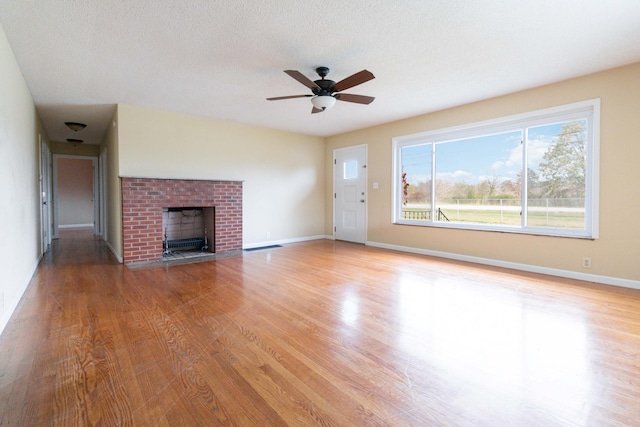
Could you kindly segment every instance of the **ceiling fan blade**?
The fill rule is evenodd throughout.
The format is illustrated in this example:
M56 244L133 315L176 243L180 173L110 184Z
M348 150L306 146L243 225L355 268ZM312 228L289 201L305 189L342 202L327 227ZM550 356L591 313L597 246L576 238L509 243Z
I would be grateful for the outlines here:
M339 92L361 84L366 82L375 78L375 77L369 70L363 70L359 72L348 77L333 85L331 89L336 92Z
M285 70L284 72L293 78L307 87L311 89L320 89L320 87L304 75L298 71L294 70Z
M352 94L336 94L335 97L337 100L355 103L364 104L369 104L376 98L374 97L367 96Z
M265 99L272 101L272 100L276 100L291 99L296 98L311 97L315 95L309 94L307 95L297 95L287 96L275 97L267 98Z
M313 114L322 112L325 111L314 106L312 109L311 113Z

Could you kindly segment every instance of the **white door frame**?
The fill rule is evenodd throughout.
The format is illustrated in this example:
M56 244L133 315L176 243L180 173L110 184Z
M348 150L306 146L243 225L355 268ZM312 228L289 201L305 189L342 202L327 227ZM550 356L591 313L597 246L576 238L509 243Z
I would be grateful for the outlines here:
M51 181L51 153L47 141L43 140L42 136L40 133L38 136L39 141L40 159L40 204L41 210L40 214L41 228L41 254L44 254L49 249L52 239L51 208L51 190L52 186Z
M103 147L100 153L98 171L99 175L98 179L99 183L99 219L98 224L99 230L98 234L102 236L104 240L107 240L107 163L107 147Z
M94 234L98 234L98 202L99 196L98 173L96 163L99 157L93 156L71 155L53 154L53 188L54 190L52 195L53 205L53 238L56 239L59 237L59 224L58 207L59 203L58 198L58 171L57 160L60 158L67 158L87 160L91 160L93 169L93 207L94 219L93 224Z
M93 223L94 235L100 235L100 195L99 176L99 172L98 163L99 157L94 157L96 158L92 158L93 186L92 184L93 190Z
M364 153L365 163L362 169L364 174L365 188L365 193L364 197L365 201L364 212L364 241L360 243L366 244L367 240L368 226L368 171L367 167L368 163L368 144L360 144L360 145L344 147L333 150L333 195L334 193L333 202L333 239L336 239L337 220L336 215L336 176L337 168L336 161L337 153L344 150L363 149Z

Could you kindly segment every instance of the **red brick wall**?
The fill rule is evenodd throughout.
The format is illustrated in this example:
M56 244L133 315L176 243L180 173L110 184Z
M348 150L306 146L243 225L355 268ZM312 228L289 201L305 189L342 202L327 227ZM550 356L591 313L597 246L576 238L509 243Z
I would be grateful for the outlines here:
M122 192L123 259L125 264L160 260L162 256L162 207L215 207L215 253L222 253L242 250L242 181L214 181L130 178L121 178Z

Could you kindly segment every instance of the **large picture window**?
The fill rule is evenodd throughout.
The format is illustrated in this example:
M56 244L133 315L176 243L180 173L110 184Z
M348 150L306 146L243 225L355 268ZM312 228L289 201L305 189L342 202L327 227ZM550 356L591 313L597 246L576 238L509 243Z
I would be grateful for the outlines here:
M588 238L597 238L599 99L468 125L394 138L394 223L403 224L476 229Z

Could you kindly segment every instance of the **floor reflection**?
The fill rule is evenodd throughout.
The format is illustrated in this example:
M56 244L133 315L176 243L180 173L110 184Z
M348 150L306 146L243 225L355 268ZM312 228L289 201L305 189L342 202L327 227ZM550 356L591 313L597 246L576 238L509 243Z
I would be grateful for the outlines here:
M340 313L342 322L351 327L357 327L359 322L360 310L360 298L356 290L350 287L343 295L341 302L341 313Z
M581 411L590 394L591 387L587 356L588 341L584 314L572 312L570 317L563 315L559 307L554 310L553 302L532 303L531 294L522 299L517 290L483 285L461 285L459 281L441 279L434 283L413 274L405 274L399 279L398 315L403 321L398 338L398 345L405 351L436 369L443 370L459 379L463 383L470 383L492 394L502 395L510 400L519 399L557 410L561 408L572 412L571 418L575 420L586 417Z

